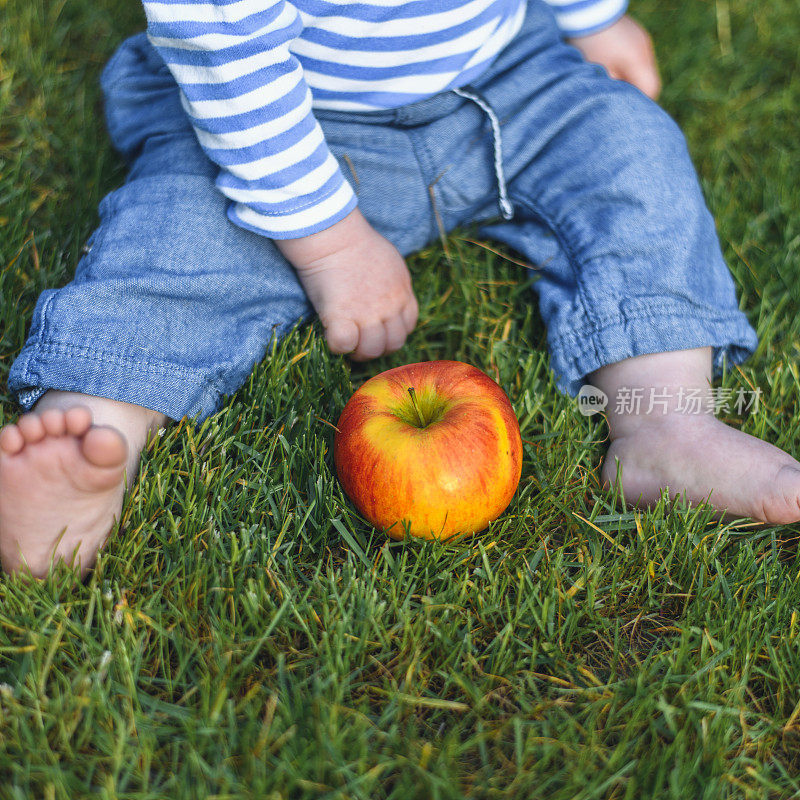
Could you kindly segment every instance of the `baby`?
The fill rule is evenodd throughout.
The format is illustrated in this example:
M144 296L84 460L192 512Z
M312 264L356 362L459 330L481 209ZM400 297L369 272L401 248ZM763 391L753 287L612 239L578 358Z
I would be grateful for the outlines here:
M331 351L363 360L398 350L417 321L418 307L403 258L457 225L474 223L537 266L536 286L558 388L574 395L586 380L607 394L611 445L602 470L607 485L622 480L626 499L648 505L666 489L696 503L709 498L721 512L780 524L800 520L800 463L777 448L724 425L705 401L690 413L680 400L690 392L708 401L712 373L724 363L739 363L755 350L756 336L742 313L680 131L654 101L660 86L649 37L625 12L625 0L213 0L144 1L149 31L122 43L103 75L111 139L131 165L127 182L100 204L100 223L70 285L41 294L28 340L10 372L10 387L27 413L0 431L0 556L5 570L44 575L53 559L77 557L85 575L121 509L125 477L132 482L149 432L185 415L202 420L243 383L271 340L316 310ZM615 400L632 390L664 397L657 408L624 409Z

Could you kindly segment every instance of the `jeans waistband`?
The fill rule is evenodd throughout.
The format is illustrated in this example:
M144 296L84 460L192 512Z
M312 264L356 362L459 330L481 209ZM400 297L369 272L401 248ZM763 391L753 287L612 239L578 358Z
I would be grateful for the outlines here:
M456 110L465 101L452 91L445 91L413 103L395 108L370 111L344 111L321 108L314 108L314 115L321 119L358 122L369 124L390 124L402 127L412 127L429 123L446 116Z

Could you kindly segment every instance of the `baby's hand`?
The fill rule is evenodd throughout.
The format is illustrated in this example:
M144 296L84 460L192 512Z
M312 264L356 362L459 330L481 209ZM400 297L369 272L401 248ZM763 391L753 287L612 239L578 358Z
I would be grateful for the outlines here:
M299 239L275 241L276 245L295 268L302 284L322 323L330 350L335 353L351 353L355 360L365 360L398 350L417 323L418 307L405 262L394 246L372 228L357 208L345 218L326 230Z
M570 40L571 44L579 49L588 61L604 66L612 78L624 80L634 85L651 98L656 99L660 92L660 80L652 42L646 30L626 14L610 27L596 33Z

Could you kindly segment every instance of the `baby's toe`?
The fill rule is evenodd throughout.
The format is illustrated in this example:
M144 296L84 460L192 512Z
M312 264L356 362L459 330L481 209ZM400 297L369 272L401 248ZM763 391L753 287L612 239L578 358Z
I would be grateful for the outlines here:
M127 455L127 444L119 432L110 427L99 426L93 428L83 437L81 446L84 457L94 466L109 468L122 466Z
M66 430L70 435L78 437L83 436L90 428L92 421L91 411L87 408L83 406L76 406L67 410L64 415Z
M0 450L10 455L14 455L23 449L25 442L23 436L16 425L10 424L3 427L0 431Z
M42 440L45 436L46 432L39 414L30 413L21 417L16 424L26 444L34 444Z
M55 437L63 436L66 430L65 414L61 409L52 408L43 412L40 416L43 426L47 435Z

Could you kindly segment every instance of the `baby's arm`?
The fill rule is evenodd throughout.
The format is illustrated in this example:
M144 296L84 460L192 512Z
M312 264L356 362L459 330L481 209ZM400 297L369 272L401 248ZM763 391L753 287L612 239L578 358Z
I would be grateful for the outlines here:
M300 64L289 48L302 30L302 19L293 4L279 0L248 2L177 0L143 0L148 22L148 37L168 66L180 88L182 103L207 157L220 167L216 187L232 201L227 212L233 223L273 239L295 238L322 230L344 218L356 205L354 193L341 171L311 110L311 95Z
M416 322L417 306L406 265L396 249L373 229L356 208L356 197L329 149L311 108L311 96L300 64L289 48L302 29L301 17L292 3L281 0L261 0L257 3L178 0L143 0L148 19L148 34L180 86L183 104L207 156L221 167L216 187L232 201L227 213L233 223L272 239L294 267L324 326L329 345L335 353L353 352L356 358L367 359L399 348Z

